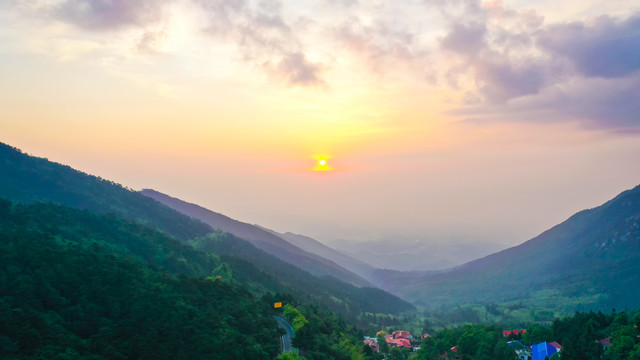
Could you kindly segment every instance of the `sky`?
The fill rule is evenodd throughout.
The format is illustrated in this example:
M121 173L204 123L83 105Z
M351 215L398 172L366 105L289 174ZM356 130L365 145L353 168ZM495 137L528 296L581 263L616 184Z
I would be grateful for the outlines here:
M135 189L151 188L241 220L277 230L303 234L324 242L408 239L421 242L452 241L490 241L510 246L529 239L581 210L597 206L640 182L640 3L636 0L599 1L349 0L233 0L9 0L0 2L0 140L33 155L59 162Z

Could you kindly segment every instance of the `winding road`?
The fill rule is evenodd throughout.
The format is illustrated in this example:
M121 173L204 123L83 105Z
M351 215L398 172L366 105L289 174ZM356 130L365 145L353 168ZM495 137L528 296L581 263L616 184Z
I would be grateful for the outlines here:
M274 317L278 323L279 327L285 329L287 333L282 336L282 352L285 352L293 350L298 350L292 346L292 339L294 336L294 331L291 325L284 319L275 315Z

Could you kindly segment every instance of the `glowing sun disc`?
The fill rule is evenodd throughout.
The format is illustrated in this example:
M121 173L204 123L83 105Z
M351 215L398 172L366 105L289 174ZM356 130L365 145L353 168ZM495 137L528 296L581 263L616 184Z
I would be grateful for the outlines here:
M316 166L311 170L316 171L320 171L322 172L329 171L333 170L333 168L329 166L328 158L329 159L331 158L325 155L315 156L316 164Z

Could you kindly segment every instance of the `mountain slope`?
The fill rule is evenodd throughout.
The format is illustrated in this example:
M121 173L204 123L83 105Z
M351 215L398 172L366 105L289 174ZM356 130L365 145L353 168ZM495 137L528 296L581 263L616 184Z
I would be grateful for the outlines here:
M273 291L295 294L296 298L308 303L321 304L338 313L350 321L356 321L355 315L365 312L398 314L414 311L416 307L395 296L380 289L371 287L358 287L340 281L333 277L316 277L301 269L257 248L252 244L229 233L219 231L191 241L194 248L210 253L218 254L224 262L232 265L233 269L231 275L234 280L238 279L252 287L266 287ZM252 274L256 267L278 281L277 287L268 287L268 278L262 277L259 284L255 284L252 279L260 278L258 274Z
M366 279L369 279L376 269L370 265L323 244L312 238L306 236L288 232L283 234L268 229L262 228L282 238L292 244L306 251L328 259L332 260L341 266L353 272Z
M331 278L318 278L256 248L245 240L213 231L208 225L176 211L152 199L114 183L78 171L66 166L29 156L9 146L0 143L0 197L28 207L37 214L39 208L47 209L47 215L58 222L56 235L74 239L86 239L91 246L104 246L115 255L136 258L145 262L153 268L158 268L176 275L207 276L223 274L233 274L229 280L260 295L266 292L293 294L295 298L304 297L305 302L352 314L356 311L377 311L387 313L397 313L414 310L412 305L379 289L360 288ZM193 244L192 239L209 239L213 236L221 238L222 250L212 255L198 251L184 244ZM309 290L297 297L296 289L304 286ZM32 215L32 221L36 224L45 219L38 215ZM233 253L228 250L241 248L245 251ZM85 222L92 225L79 226ZM218 257L218 253L223 259L222 263ZM280 274L294 274L287 277Z
M124 218L134 220L161 230L179 239L184 240L207 234L212 230L208 225L184 215L149 198L127 189L116 183L83 173L70 167L39 158L30 156L6 144L0 143L0 196L12 201L24 203L43 202L52 202L76 208L85 209L98 213L114 213Z
M140 193L168 206L184 214L199 220L213 227L235 235L250 242L255 246L280 259L296 266L316 276L332 276L342 281L360 286L372 286L369 282L332 261L304 250L259 227L238 221L223 215L198 206L150 189L144 189Z
M384 288L407 299L429 306L461 304L470 302L487 303L518 301L558 308L564 306L564 310L598 308L605 309L638 306L640 300L640 254L640 186L622 193L612 200L596 208L579 212L564 222L520 245L463 265L444 273L420 275L397 272L377 272L378 280Z
M272 316L272 299L267 297L260 299L240 287L232 286L223 280L177 275L184 272L192 274L210 271L220 259L199 253L156 231L109 215L98 215L53 204L14 205L0 198L0 349L0 358L5 359L242 359L273 359L280 350L280 332Z

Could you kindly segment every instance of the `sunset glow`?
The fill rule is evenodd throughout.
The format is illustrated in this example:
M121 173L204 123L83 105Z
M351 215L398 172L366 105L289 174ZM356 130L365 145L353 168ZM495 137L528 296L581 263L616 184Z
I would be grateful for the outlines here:
M278 230L299 232L323 240L366 240L402 236L428 240L450 236L483 238L511 244L529 238L575 212L595 205L640 182L640 81L639 2L626 0L613 2L575 1L559 4L554 1L294 1L110 1L35 0L2 2L0 11L0 141L136 189L152 188L242 220Z

